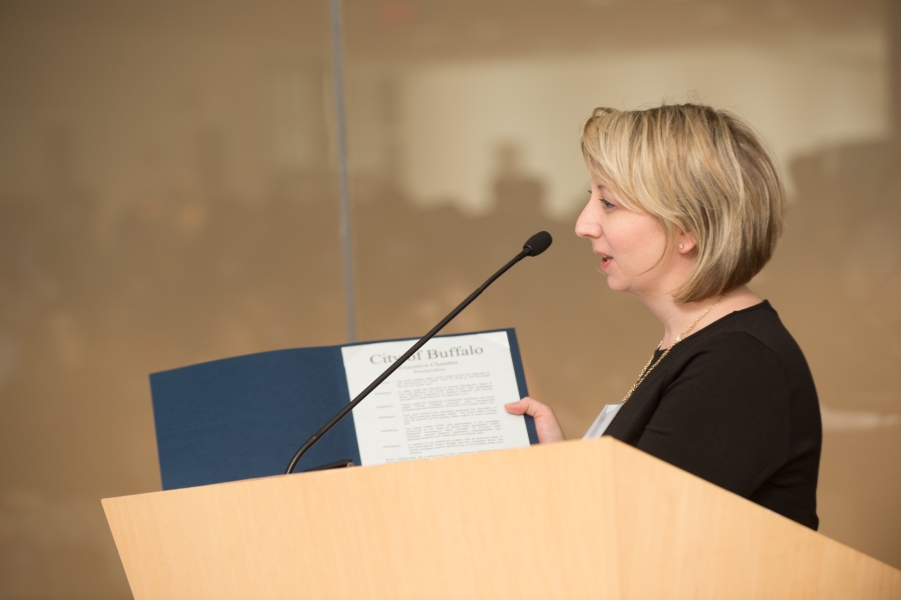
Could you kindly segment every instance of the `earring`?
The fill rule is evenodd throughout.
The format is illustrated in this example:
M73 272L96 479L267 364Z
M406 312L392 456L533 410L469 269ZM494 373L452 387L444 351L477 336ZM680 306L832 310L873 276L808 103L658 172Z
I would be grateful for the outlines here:
M678 246L681 251L684 247L683 246L683 244L679 244L679 246Z

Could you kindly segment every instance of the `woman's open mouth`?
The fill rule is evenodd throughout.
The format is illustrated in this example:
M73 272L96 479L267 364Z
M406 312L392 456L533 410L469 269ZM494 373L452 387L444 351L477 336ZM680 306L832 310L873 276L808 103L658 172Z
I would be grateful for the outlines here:
M607 255L601 254L601 267L602 269L607 267L613 259L613 257Z

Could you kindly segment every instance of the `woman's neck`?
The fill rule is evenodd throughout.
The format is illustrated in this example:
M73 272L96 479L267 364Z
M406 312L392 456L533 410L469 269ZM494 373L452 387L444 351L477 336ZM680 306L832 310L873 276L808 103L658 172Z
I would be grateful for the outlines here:
M660 349L668 348L675 343L678 336L690 328L693 322L705 312L708 308L713 307L691 330L689 335L694 334L721 318L736 311L741 310L760 303L763 299L746 286L742 286L730 292L717 304L718 296L710 297L696 302L686 303L676 303L671 295L662 295L642 299L664 326L664 337Z

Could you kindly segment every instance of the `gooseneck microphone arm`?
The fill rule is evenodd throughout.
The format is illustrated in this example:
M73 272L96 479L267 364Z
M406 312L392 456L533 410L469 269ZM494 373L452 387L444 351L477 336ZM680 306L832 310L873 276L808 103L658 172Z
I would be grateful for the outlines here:
M407 351L347 405L342 409L320 429L309 438L295 453L285 472L291 475L302 456L322 437L335 425L427 342L442 329L498 278L519 261L528 256L536 256L548 248L552 242L552 237L548 232L542 231L530 237L523 247L522 251L493 275L454 309L432 329L421 338Z

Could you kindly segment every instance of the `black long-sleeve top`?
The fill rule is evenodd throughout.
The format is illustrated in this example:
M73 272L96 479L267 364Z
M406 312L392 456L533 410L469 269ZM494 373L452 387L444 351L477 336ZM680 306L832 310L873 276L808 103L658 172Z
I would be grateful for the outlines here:
M609 435L809 527L817 529L816 489L822 440L821 418L814 381L802 352L769 303L765 302L727 315L677 344L645 379L615 417L603 435Z

